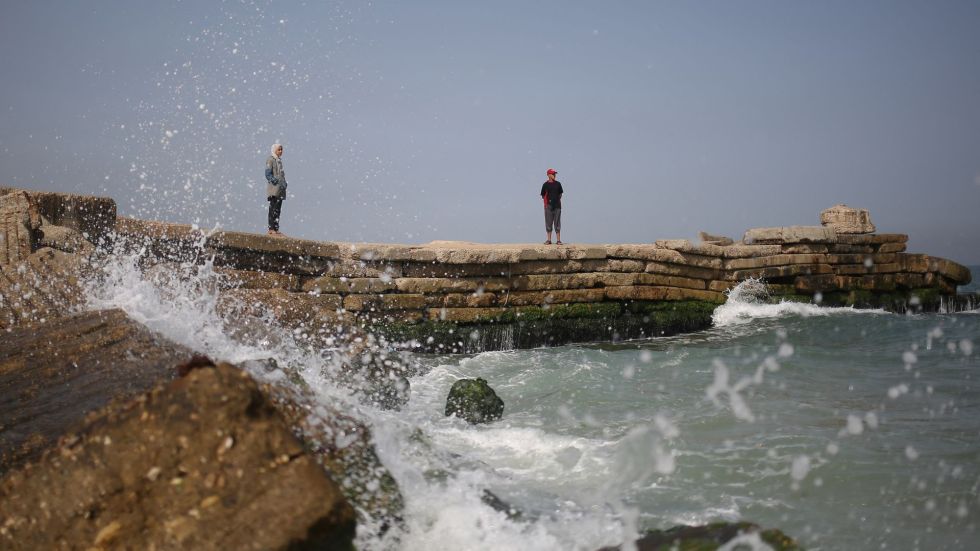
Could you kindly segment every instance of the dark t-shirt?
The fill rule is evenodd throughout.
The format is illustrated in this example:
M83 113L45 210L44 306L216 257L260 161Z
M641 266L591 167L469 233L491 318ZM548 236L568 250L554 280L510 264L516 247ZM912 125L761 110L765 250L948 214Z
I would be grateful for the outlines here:
M543 183L541 190L541 196L543 197L545 205L549 206L553 209L557 208L561 208L561 199L563 192L562 184L556 180L552 182L550 180Z

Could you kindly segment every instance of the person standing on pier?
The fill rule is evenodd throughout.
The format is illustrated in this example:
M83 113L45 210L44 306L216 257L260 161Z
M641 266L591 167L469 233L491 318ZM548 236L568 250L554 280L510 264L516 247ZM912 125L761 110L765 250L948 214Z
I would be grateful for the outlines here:
M561 183L556 180L557 171L553 169L548 169L547 174L548 180L542 185L541 194L544 203L545 225L547 235L547 239L544 243L546 246L552 244L551 235L553 226L556 233L557 245L563 245L560 235L561 225L561 200L563 193L563 189Z
M284 172L282 162L283 146L277 142L271 146L271 153L266 162L265 177L267 181L267 198L269 202L268 221L268 235L281 236L279 225L282 203L286 196L287 183Z

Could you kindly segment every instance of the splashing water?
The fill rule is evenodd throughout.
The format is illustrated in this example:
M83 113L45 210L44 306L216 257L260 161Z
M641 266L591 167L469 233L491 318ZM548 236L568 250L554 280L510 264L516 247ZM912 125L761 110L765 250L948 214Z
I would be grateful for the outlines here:
M785 301L770 303L771 296L765 283L761 280L750 278L740 283L728 292L727 302L715 310L711 318L715 328L749 323L754 320L764 318L779 318L787 316L829 316L846 314L865 315L891 315L883 309L858 309L851 307L825 307L813 304Z
M100 277L88 284L91 308L119 308L166 337L219 359L237 362L261 379L289 386L297 373L323 404L337 405L370 427L376 451L404 495L404 523L380 537L371 518L363 519L356 538L359 549L595 549L624 542L646 529L744 519L784 530L812 549L880 547L968 549L980 522L976 482L980 477L975 431L980 401L980 357L975 348L978 316L899 316L809 305L771 305L738 293L716 312L716 328L701 333L639 342L486 353L469 356L414 355L422 367L412 379L411 400L397 413L361 402L332 378L344 349L324 351L299 334L279 328L271 318L262 319L265 333L236 331L238 320L222 315L222 276L206 258L194 263L148 265L138 253L110 255ZM485 377L506 402L503 420L475 427L442 414L447 389L460 377ZM266 369L253 360L275 359L278 369ZM740 544L762 549L751 535ZM883 505L866 509L868 495Z

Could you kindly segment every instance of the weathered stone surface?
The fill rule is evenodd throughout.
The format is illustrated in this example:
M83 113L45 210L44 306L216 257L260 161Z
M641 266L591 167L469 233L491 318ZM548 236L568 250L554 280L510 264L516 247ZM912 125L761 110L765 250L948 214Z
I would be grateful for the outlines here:
M498 307L494 308L429 308L427 318L433 320L448 321L466 323L491 320L500 316L507 312L508 308Z
M902 273L897 273L895 276L896 285L902 288L909 289L913 289L925 287L925 279L924 274Z
M725 268L729 270L740 270L799 264L818 264L827 261L825 255L811 254L779 254L773 256L725 260Z
M5 471L33 458L87 414L109 403L112 399L130 396L146 391L159 381L172 378L172 367L190 358L191 351L154 334L119 310L109 310L83 313L12 329L0 339L0 394L5 397L0 404L0 471Z
M445 278L397 278L394 282L399 292L418 293L428 294L450 292L474 292L481 287L481 281L477 279Z
M693 244L689 241L685 239L676 239L672 240L658 240L654 242L657 247L710 257L720 257L724 255L726 247L708 243Z
M723 278L725 271L718 269L702 268L677 264L658 262L647 262L645 269L645 273L650 273L668 275L674 275L706 280Z
M380 310L420 310L426 307L426 300L424 295L420 294L351 294L343 298L343 306L346 310L353 311Z
M350 293L382 293L395 290L398 288L391 278L350 278L346 280Z
M64 226L60 226L44 223L38 230L38 240L37 244L38 248L49 247L64 252L82 255L86 257L90 256L95 250L94 244L85 238L81 232L75 229Z
M446 417L454 415L465 420L471 424L476 424L490 422L501 418L504 410L504 403L483 378L475 379L461 379L455 382L451 388L448 396L445 411Z
M699 239L704 243L716 245L721 246L726 246L734 244L734 239L724 236L713 235L706 232L700 231L699 234Z
M839 234L837 243L859 245L869 245L867 244L878 245L888 243L906 243L908 240L908 236L904 234Z
M753 228L745 232L743 241L749 244L756 244L813 243L837 243L837 234L833 227L827 226L789 226L785 227Z
M179 261L194 261L201 256L204 233L197 228L187 224L176 224L123 217L117 217L113 234L117 245L132 253L140 252L144 250L158 260Z
M489 277L507 277L511 275L511 264L459 265L440 263L407 263L402 266L402 277L417 278L466 278ZM562 270L553 270L557 273Z
M224 284L226 288L256 289L281 289L293 292L302 290L301 280L297 275L271 272L264 272L249 270L236 270L224 268L217 268L214 270L224 278Z
M233 549L280 549L293 548L350 549L355 531L355 514L338 487L313 460L251 378L239 369L223 364L216 367L193 369L188 375L131 402L108 408L90 420L79 434L64 439L55 453L47 453L40 462L8 475L0 484L0 515L5 519L0 538L5 549L53 549L70 542L79 547Z
M594 274L596 284L600 286L626 286L635 284L643 274L637 273L608 272Z
M834 254L826 255L824 261L834 265L853 264L884 264L896 262L898 257L892 252L887 254Z
M304 276L320 276L329 272L337 261L324 257L292 254L283 252L227 248L208 249L202 250L195 247L194 254L198 256L213 255L215 265L242 270L266 271Z
M664 248L653 245L607 245L610 257L644 260L666 263L695 266L704 268L721 269L723 261L718 257L687 253L682 251Z
M591 288L597 285L599 274L595 273L577 273L573 274L524 275L511 278L511 289L518 291L525 291ZM633 274L619 274L624 276L628 276Z
M371 243L359 243L344 247L345 252L349 250L352 258L372 262L435 262L437 258L435 251L418 246L413 246Z
M820 217L821 224L825 226L832 226L838 234L868 234L873 233L877 230L871 221L868 209L859 209L847 206L843 204L838 204L821 212Z
M337 261L332 262L328 267L321 275L333 277L345 277L349 278L362 277L375 278L383 276L388 277L399 277L403 276L401 264L396 263L382 264L351 259L344 258Z
M425 306L428 308L440 308L444 307L453 308L476 308L496 306L498 302L498 298L495 293L484 292L480 293L461 293L433 294L425 295Z
M703 289L707 286L705 280L701 279L691 278L676 276L669 276L657 274L643 273L645 274L637 274L635 282L640 285L652 285L677 287L695 289Z
M721 303L725 301L725 295L719 292L704 290L659 286L638 286L625 287L605 287L606 298L613 300L669 301L686 300L697 300Z
M423 246L435 252L437 262L451 264L503 264L539 260L565 260L606 259L606 247L577 245L551 246L526 244L487 244L452 241L433 241Z
M840 284L839 276L831 274L819 274L817 275L811 275L797 276L794 281L796 291L810 293L841 289Z
M0 268L12 265L24 260L32 253L36 246L37 237L36 233L41 224L40 212L36 204L26 192L18 191L0 195Z
M5 187L0 187L0 197L11 194L26 193L37 206L39 212L51 225L67 227L79 231L87 241L96 243L109 236L115 226L117 213L115 201L110 198L62 193L46 192Z
M751 278L778 279L803 275L826 274L833 274L834 270L829 264L797 264L796 265L778 266L766 268L739 270L729 272L728 279L735 281L741 281Z
M604 300L605 294L602 288L594 289L578 289L535 291L513 291L509 293L499 295L498 304L502 306L517 306L557 304L587 302L596 302Z
M814 244L785 244L781 246L781 251L775 254L824 254L828 253L829 247L837 247L840 245Z
M871 254L876 252L876 247L870 243L862 245L850 244L843 244L840 243L829 245L828 250L830 253L853 254Z
M303 326L312 329L319 329L334 322L337 318L331 315L343 306L341 296L334 294L293 293L282 289L231 289L222 294L223 302L221 306L222 312L246 316L261 316L267 313L285 327L293 329Z
M884 243L879 245L876 252L883 253L894 253L905 252L907 247L905 243Z
M617 259L611 259L608 260L607 265L608 271L613 272L642 272L646 267L647 263L639 260Z
M85 296L81 289L80 279L90 272L91 268L82 257L49 248L42 248L18 263L0 267L0 331L19 326L23 326L70 314L84 302Z
M208 247L218 249L224 248L246 250L254 252L266 252L281 253L289 255L335 259L339 259L339 245L331 242L324 242L293 238L286 238L261 234L225 231L218 231L209 236L207 242Z
M724 248L724 258L743 258L765 256L780 254L782 252L782 246L777 244L758 244L750 245L738 243Z

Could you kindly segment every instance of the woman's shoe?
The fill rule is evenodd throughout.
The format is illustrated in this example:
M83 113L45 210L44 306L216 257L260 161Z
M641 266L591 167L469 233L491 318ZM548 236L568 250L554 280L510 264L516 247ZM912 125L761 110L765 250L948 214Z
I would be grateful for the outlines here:
M563 245L563 242L559 240L559 241L556 242L557 245Z
M552 241L548 240L543 243L545 245L551 245L552 243Z

